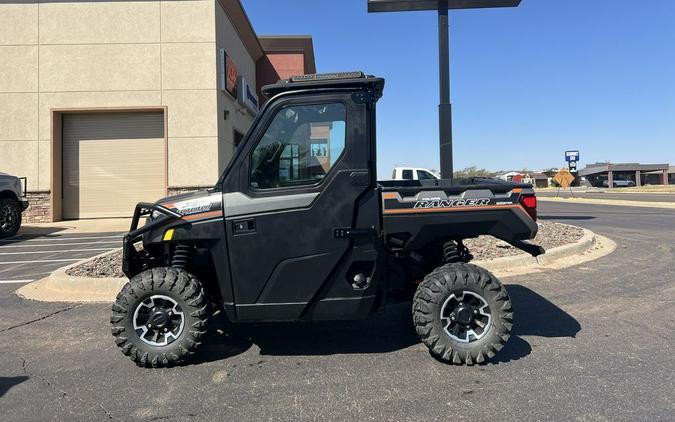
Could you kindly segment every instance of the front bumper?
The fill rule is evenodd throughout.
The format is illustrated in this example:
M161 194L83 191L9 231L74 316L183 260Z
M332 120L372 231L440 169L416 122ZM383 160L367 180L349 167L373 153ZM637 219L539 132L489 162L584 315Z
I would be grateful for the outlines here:
M144 263L143 254L138 251L134 245L142 240L144 234L169 222L181 218L182 215L159 204L145 203L139 203L136 205L129 232L123 237L123 250L122 269L124 274L129 278L139 273L143 268ZM139 228L138 225L141 217L146 217L155 211L161 215Z

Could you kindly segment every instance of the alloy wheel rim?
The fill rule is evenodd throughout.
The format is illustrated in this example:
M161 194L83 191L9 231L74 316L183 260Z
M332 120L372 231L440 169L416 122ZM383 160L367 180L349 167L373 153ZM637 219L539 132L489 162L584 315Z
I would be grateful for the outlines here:
M450 338L458 342L465 343L473 342L482 339L489 331L491 326L492 318L489 306L486 300L480 295L476 293L468 291L454 292L445 300L440 311L440 318L443 325L443 329Z
M0 209L0 228L4 231L8 231L12 229L16 222L16 216L15 210L11 207L7 205Z
M144 300L136 307L133 318L133 327L140 340L149 345L157 347L165 346L172 343L182 334L185 323L185 317L182 309L176 300L168 296L162 295L152 295Z

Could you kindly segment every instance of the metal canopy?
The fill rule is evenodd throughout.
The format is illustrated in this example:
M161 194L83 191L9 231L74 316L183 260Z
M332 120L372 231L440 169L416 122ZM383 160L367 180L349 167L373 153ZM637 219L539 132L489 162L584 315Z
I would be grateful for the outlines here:
M439 6L439 0L368 0L368 12L384 12L407 11L437 10ZM520 4L521 0L447 0L448 9L486 8L507 7L516 7Z

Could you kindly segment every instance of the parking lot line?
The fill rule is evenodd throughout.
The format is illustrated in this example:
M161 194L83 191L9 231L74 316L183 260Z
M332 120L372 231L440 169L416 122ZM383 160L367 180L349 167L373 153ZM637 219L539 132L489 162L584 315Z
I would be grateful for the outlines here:
M0 252L0 255L13 255L34 254L43 254L56 253L77 252L98 251L102 251L111 250L115 248L90 248L88 249L71 249L51 251L39 251L17 252Z
M0 244L4 243L29 242L39 242L60 241L64 240L99 239L118 239L122 238L122 235L113 235L111 236L100 236L66 237L57 236L55 237L43 237L23 239L6 239L0 240Z
M0 280L0 284L11 284L28 283L33 281L35 280L29 279L27 280Z
M0 245L0 249L7 248L29 248L27 247L34 248L43 247L66 246L93 245L115 244L119 244L119 240L113 240L109 241L102 241L66 243L54 243L42 244L20 245Z
M19 264L41 263L54 262L70 262L79 261L86 258L76 258L72 259L60 259L38 260L16 261L0 262L0 265Z

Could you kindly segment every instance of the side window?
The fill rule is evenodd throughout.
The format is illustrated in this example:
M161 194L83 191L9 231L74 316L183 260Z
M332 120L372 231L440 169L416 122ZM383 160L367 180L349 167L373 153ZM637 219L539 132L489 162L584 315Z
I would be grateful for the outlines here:
M412 170L402 170L402 179L405 180L413 180L413 174Z
M250 159L250 187L254 189L267 189L283 187L308 186L320 183L340 157L345 148L346 110L343 103L332 103L330 104L289 106L282 109L277 113L267 130L251 154Z
M434 176L430 173L426 171L422 170L417 170L418 179L421 180L436 180L436 177Z

